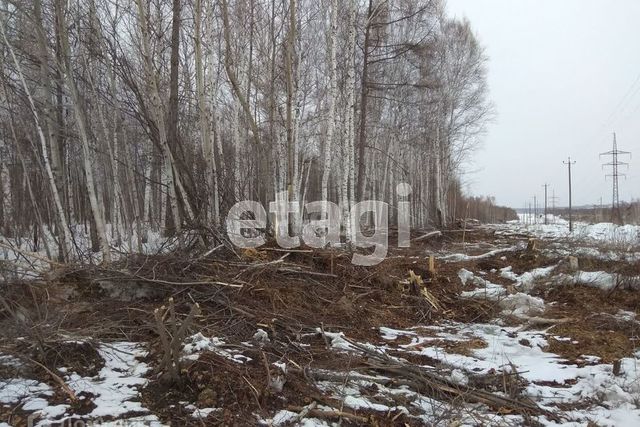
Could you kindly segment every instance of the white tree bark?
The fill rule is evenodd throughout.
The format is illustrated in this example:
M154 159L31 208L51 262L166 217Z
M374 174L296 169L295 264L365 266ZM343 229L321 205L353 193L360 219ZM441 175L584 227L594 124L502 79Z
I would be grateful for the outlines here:
M5 45L8 49L15 67L21 84L26 95L33 118L41 148L45 170L53 198L61 236L63 238L62 247L63 252L59 258L68 261L73 258L72 245L72 238L61 200L52 170L47 147L47 142L33 98L25 80L22 68L16 56L12 46L9 42L6 35L4 24L0 18L0 29Z
M94 176L95 161L93 158L93 153L87 126L87 121L73 75L73 71L71 61L71 56L64 7L61 0L58 0L56 4L56 17L59 29L63 60L60 66L70 93L73 105L79 134L82 145L83 160L82 160L92 214L95 224L98 241L103 257L102 261L107 264L111 262L111 256L109 244L107 237L104 216L104 205L99 203Z
M242 158L242 142L240 136L240 107L238 102L235 102L232 111L232 123L231 121L233 139L234 157L234 166L233 170L234 174L234 194L236 202L242 200L242 190L241 186L242 176L242 169L241 164Z
M101 103L97 102L97 108L98 116L102 131L103 140L107 142L107 148L109 160L109 165L113 179L112 184L112 202L111 217L112 235L115 236L116 245L120 246L124 235L123 220L123 214L121 207L123 197L120 184L117 156L118 147L117 128L118 109L113 107L113 132L109 133L109 127ZM97 72L94 67L85 61L87 67L90 71L88 77L89 82L96 95L98 95L97 88L93 77ZM115 107L117 107L116 86L114 73L108 72L113 100Z
M204 65L202 47L202 39L203 35L202 26L202 0L195 0L194 9L194 26L195 34L194 38L195 54L196 88L198 103L198 109L202 151L204 155L207 165L208 182L212 183L211 188L213 199L211 213L213 222L216 227L220 226L219 198L218 193L218 182L215 155L215 142L212 135L212 115L206 99L204 79Z
M73 219L73 200L70 196L72 191L68 183L61 145L62 137L58 128L60 123L56 123L58 119L58 112L54 106L54 86L50 74L51 57L46 32L46 28L43 19L42 0L34 0L33 5L34 18L36 25L35 31L37 43L37 52L39 65L40 89L36 91L35 97L42 105L44 112L41 125L48 141L51 167L62 203L68 210L67 217Z
M347 36L347 49L346 56L349 60L347 67L346 85L345 89L347 101L346 100L345 111L346 123L344 127L343 136L344 151L343 160L344 161L342 183L342 213L345 224L345 232L348 243L352 241L354 224L351 224L351 216L349 213L353 204L354 190L354 149L355 127L355 58L356 32L356 0L350 0L349 4Z
M0 140L0 188L1 198L3 202L3 217L2 224L8 232L14 224L11 223L14 217L13 212L13 204L11 186L11 180L8 167L7 166L9 153L7 144L4 141ZM8 235L12 235L14 233L9 232Z
M195 218L188 196L183 186L168 143L165 122L165 115L162 100L159 93L157 81L157 76L153 66L149 41L149 31L147 25L146 1L142 0L137 0L138 12L138 25L141 37L143 62L146 76L150 91L151 107L154 121L158 129L160 142L163 151L162 182L168 189L168 198L175 225L176 232L180 233L182 229L182 222L176 194L176 186L180 193L188 219L190 220ZM165 208L162 212L166 212Z
M328 184L331 167L331 162L335 124L335 107L337 95L337 74L336 45L338 28L337 27L337 18L338 0L331 0L331 5L328 44L329 68L329 87L327 103L328 109L327 125L325 145L324 161L321 186L321 193L322 201L328 201ZM323 219L326 215L326 210L323 208Z

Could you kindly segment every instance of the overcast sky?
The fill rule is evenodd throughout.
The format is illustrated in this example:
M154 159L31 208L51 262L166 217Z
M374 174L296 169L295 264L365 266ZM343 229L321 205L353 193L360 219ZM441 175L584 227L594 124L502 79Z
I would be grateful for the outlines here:
M605 176L598 153L611 150L613 130L617 132L619 149L633 152L627 176L620 180L620 200L640 198L640 0L449 0L449 10L452 15L469 19L489 58L488 68L491 97L497 112L497 119L489 127L483 147L475 156L474 171L465 177L473 194L480 195L494 195L499 203L520 208L536 194L540 200L544 193L542 185L549 182L561 205L568 205L567 167L562 163L569 156L577 162L573 167L573 205L596 204L602 196L604 203L611 203L613 182Z

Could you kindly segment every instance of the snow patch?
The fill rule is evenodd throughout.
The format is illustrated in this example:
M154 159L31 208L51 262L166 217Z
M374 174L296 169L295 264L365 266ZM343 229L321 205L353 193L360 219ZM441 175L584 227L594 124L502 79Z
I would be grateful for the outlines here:
M515 294L509 295L500 301L499 304L505 314L510 314L519 317L528 317L540 315L545 309L544 301L540 298L534 297L524 293L519 292Z
M184 357L189 360L197 360L200 353L207 351L215 353L237 363L244 363L252 360L251 358L242 354L237 350L223 348L226 344L224 341L217 337L206 337L201 333L198 333L186 338L183 348Z

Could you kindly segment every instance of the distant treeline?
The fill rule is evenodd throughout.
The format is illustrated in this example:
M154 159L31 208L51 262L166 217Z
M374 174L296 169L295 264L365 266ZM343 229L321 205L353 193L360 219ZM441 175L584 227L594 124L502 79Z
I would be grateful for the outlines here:
M595 205L588 207L583 206L573 209L573 215L575 220L591 223L610 222L615 222L613 219L613 213L611 205ZM640 200L635 200L631 202L620 202L620 212L623 224L640 224ZM569 208L558 208L553 212L548 212L565 217L569 215Z
M495 204L495 198L489 196L481 197L467 196L458 192L456 196L455 208L452 210L458 219L475 219L483 223L503 223L512 220L517 220L518 216L516 211L509 207L499 206Z

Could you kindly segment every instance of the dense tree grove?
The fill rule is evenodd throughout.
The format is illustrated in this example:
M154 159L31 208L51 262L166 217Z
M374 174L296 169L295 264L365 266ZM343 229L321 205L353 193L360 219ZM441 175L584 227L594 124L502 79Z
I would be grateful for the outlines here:
M505 223L508 221L512 221L520 219L515 209L508 207L500 206L496 205L495 197L489 196L483 197L469 196L465 196L461 194L454 189L453 194L457 199L452 205L457 211L455 216L458 220L456 225L460 225L463 219L477 220L481 223Z
M356 200L374 199L396 204L396 184L404 182L411 184L411 219L413 227L446 226L466 214L460 204L459 174L492 114L487 92L485 56L468 23L447 17L443 0L82 0L3 0L0 15L0 165L1 235L31 235L44 244L54 236L58 246L46 250L67 260L74 254L74 226L89 224L95 249L108 261L109 246L156 229L168 234L222 224L230 207L238 200L256 200L266 206L281 192L301 204L314 200L331 200L346 213Z

